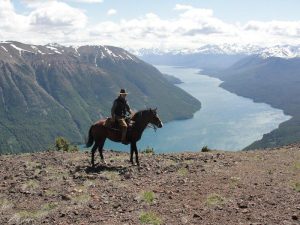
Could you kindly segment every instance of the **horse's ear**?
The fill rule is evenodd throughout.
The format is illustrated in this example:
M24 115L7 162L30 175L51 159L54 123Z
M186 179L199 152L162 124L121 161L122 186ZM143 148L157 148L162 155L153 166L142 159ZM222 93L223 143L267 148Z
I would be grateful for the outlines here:
M156 112L157 111L157 107L153 110Z

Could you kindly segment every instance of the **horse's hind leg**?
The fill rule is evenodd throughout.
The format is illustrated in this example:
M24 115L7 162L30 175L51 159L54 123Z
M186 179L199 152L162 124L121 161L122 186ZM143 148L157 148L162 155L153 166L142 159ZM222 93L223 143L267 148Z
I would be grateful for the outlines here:
M98 143L96 141L94 145L94 147L93 145L91 152L92 150L91 157L91 162L93 168L95 165L94 156L96 151L98 147Z
M98 150L100 154L100 156L102 163L106 164L106 163L103 156L103 147L106 139L102 139L101 141L100 139L98 146Z

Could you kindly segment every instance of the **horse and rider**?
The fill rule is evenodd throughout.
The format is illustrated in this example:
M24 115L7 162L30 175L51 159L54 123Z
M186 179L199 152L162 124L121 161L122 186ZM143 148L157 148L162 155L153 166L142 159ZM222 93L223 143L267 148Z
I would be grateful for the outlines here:
M126 99L127 93L125 89L121 89L118 97L114 100L113 105L111 109L111 118L103 119L98 121L90 127L89 132L88 140L85 147L89 147L93 145L92 150L92 156L91 163L93 167L95 165L94 161L94 156L97 149L98 149L102 161L104 162L103 152L103 148L106 138L116 142L121 142L124 144L130 144L130 161L133 165L133 153L135 153L136 158L136 162L139 166L138 153L136 143L141 139L143 132L150 123L155 127L161 128L163 124L159 117L157 113L157 109L150 109L142 110L135 113L131 110L129 105ZM117 129L107 124L111 124L111 123L106 123L111 120L112 124L116 122L121 129ZM130 127L126 121L126 116L128 112L131 116Z

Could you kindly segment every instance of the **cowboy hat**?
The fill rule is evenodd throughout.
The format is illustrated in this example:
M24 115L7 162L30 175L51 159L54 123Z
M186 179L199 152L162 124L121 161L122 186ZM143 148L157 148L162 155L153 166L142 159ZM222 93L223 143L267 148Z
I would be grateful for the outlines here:
M121 89L119 94L126 94L127 95L128 94L125 89Z

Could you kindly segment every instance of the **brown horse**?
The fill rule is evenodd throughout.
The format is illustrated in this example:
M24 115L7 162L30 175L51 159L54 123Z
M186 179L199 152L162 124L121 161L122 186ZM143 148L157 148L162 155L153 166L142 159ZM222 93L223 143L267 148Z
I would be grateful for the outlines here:
M137 166L139 165L138 152L136 144L141 138L143 132L149 123L160 128L164 125L159 118L157 114L157 109L148 109L144 110L135 113L131 119L133 121L133 125L128 128L127 137L128 142L131 144L130 157L130 161L133 165L133 152L135 153ZM102 162L104 162L103 152L103 148L106 138L108 138L115 142L121 142L121 132L122 131L106 127L105 124L106 119L102 119L104 120L100 120L91 126L89 130L89 136L87 144L86 142L86 147L90 147L95 142L94 147L93 145L92 150L91 163L94 168L94 155L98 147L98 149Z

